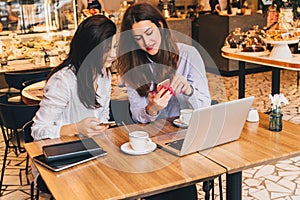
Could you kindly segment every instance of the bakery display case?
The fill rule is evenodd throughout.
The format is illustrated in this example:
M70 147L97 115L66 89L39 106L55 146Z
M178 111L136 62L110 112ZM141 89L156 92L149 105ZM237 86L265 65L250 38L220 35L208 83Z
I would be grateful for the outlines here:
M7 35L12 32L19 34L38 33L42 33L46 32L68 30L76 28L77 20L76 12L73 11L76 10L75 1L69 0L9 0L5 1L0 1L0 35Z

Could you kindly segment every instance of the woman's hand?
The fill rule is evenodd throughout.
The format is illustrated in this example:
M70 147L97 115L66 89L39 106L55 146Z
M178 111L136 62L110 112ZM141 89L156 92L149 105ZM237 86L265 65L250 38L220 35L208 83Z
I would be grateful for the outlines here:
M193 92L193 88L191 86L183 76L179 75L175 75L171 83L170 87L174 89L173 90L177 93L183 93L185 95L190 96Z
M80 133L89 137L100 134L101 133L106 130L109 126L110 125L98 125L100 124L100 120L94 117L88 117L76 123L68 125L62 126L61 131L61 136L73 136Z
M163 109L168 105L168 103L172 96L173 92L171 91L167 88L161 87L157 94L153 93L155 92L150 92L150 94L148 96L148 104L146 107L146 111L149 115L153 116L157 115L158 112Z
M106 130L109 126L107 125L98 125L100 124L100 120L96 118L86 118L76 123L77 131L77 132L85 135L90 137L101 133Z

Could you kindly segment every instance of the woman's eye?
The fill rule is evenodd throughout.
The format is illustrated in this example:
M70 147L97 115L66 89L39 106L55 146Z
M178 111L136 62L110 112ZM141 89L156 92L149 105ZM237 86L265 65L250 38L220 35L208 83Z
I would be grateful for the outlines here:
M111 50L111 47L105 47L104 50L104 52L107 52Z
M137 40L141 40L142 38L142 36L134 36L134 39Z
M152 34L153 32L153 30L151 29L147 31L146 34L148 36Z

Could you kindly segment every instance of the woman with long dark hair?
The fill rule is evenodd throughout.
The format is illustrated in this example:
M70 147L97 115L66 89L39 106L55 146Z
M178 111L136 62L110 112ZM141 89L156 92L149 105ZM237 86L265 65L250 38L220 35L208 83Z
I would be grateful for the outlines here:
M131 6L125 12L121 26L121 32L119 42L119 54L115 64L122 78L125 82L128 88L128 94L131 107L130 108L134 120L141 123L147 123L155 120L158 118L166 118L178 116L180 109L189 108L193 109L210 105L210 97L204 64L199 52L193 47L189 45L181 43L177 43L174 38L167 22L159 10L147 3L139 3ZM160 86L157 84L167 79L170 79L170 85Z
M99 134L109 127L106 125L98 125L102 122L106 122L109 117L109 106L111 86L111 77L109 68L113 59L110 56L110 51L112 38L116 31L116 27L114 23L103 15L95 15L88 18L81 23L75 33L70 44L70 51L66 59L57 67L50 74L44 89L44 96L40 104L40 108L33 119L34 123L32 129L32 134L35 139L56 138L63 136L72 136L79 133L89 136Z
M166 118L178 116L181 108L196 108L210 105L210 98L205 70L203 61L197 50L192 46L181 43L177 43L172 34L168 24L159 10L147 3L139 3L131 6L127 9L124 15L121 26L121 32L119 40L119 46L118 57L115 63L121 77L125 82L128 89L128 94L133 121L134 120L141 123L146 123L151 122L159 118ZM197 199L197 191L195 185L186 187L148 197L145 199L152 200L156 200L161 199L166 200ZM165 82L162 86L158 86L160 82ZM166 80L169 79L170 85Z

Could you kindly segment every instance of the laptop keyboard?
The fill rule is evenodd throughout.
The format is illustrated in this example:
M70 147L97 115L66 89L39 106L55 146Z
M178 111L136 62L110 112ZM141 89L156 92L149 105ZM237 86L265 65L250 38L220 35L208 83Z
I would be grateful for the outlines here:
M169 142L167 145L175 149L180 150L181 150L183 143L184 139L178 139L180 140L176 140L172 142Z

